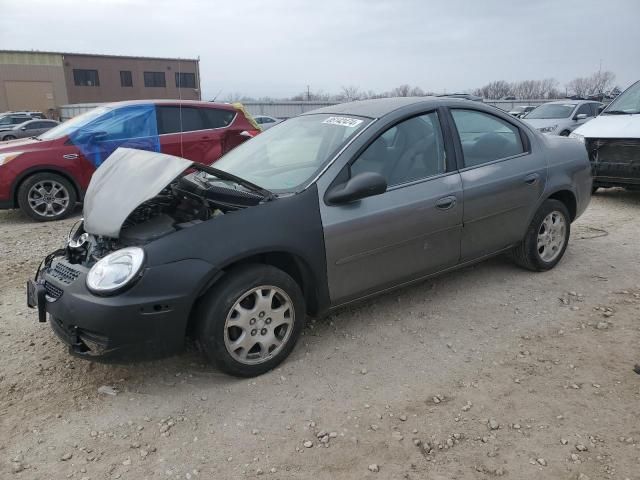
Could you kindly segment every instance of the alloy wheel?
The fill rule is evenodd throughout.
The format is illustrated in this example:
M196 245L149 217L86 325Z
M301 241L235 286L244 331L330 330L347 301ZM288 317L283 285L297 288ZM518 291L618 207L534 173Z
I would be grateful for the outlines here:
M563 214L558 211L553 211L544 218L539 228L537 239L537 250L540 257L543 261L548 263L554 261L562 251L566 238L566 220Z
M283 349L292 333L295 317L295 313L293 303L288 295L280 288L273 286L259 286L249 290L240 296L228 313L224 328L224 338L225 346L230 355L238 362L249 365L260 364L274 357Z
M69 193L64 185L54 180L46 180L35 183L30 189L27 196L30 208L39 216L51 218L56 217L64 213L69 206Z

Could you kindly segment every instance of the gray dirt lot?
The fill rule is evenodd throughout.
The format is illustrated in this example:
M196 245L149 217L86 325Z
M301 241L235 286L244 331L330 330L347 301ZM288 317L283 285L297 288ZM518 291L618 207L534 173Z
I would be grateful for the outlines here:
M125 366L107 366L70 358L46 325L38 324L35 313L25 308L23 284L45 253L59 246L75 219L52 224L31 224L17 212L0 212L0 478L32 479L251 478L287 479L300 478L493 479L640 479L640 377L631 370L640 359L640 195L612 189L595 196L587 213L574 225L569 250L560 265L549 273L535 274L518 269L501 257L376 299L310 323L293 355L277 370L253 380L233 379L209 368L195 350L163 361ZM116 387L116 397L97 393L101 385Z

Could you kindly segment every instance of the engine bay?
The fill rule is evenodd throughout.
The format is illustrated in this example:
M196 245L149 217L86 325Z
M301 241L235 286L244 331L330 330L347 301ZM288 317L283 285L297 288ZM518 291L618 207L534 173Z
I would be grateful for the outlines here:
M84 231L84 226L82 222L74 227L70 233L66 247L68 260L73 263L89 266L112 251L129 246L140 246L175 232L241 209L256 205L265 200L262 196L243 188L235 183L219 179L200 170L178 178L168 185L156 196L142 203L131 212L122 225L118 238L92 235Z

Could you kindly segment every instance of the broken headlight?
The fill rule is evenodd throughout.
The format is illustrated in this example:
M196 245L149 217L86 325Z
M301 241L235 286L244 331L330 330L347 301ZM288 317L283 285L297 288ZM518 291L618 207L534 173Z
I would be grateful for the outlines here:
M92 267L87 276L86 282L87 286L92 292L100 294L106 294L113 293L128 285L139 273L144 262L144 250L138 247L128 247L116 251L102 258Z

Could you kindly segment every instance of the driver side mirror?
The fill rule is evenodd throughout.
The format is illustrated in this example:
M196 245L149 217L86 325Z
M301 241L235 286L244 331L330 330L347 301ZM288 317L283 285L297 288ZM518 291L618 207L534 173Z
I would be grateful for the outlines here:
M21 127L20 130L22 131L26 131L27 129L27 127Z
M576 120L582 120L587 118L587 114L581 113L582 114L578 114L574 117L575 119Z
M385 178L380 174L373 172L363 172L352 177L345 183L333 186L327 193L325 197L327 203L334 205L344 204L359 200L368 197L384 193L387 189L387 183Z

